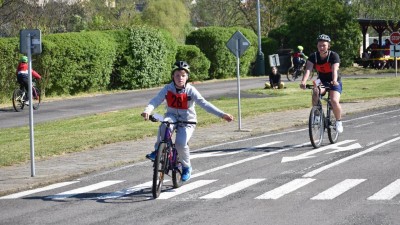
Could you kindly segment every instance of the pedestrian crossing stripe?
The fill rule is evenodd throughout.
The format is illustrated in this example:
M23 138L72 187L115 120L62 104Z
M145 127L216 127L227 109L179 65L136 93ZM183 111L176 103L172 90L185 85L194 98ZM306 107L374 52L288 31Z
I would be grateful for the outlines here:
M311 200L330 200L335 198L342 194L361 183L365 181L367 179L347 179L341 182L321 193L311 198Z
M124 182L124 180L112 180L110 181L105 181L101 182L91 185L79 188L64 192L54 195L46 197L46 199L58 200L62 200L70 197L84 193L85 193L103 188L109 186L119 183Z
M255 199L272 200L278 199L308 185L318 179L311 178L300 178L292 180L273 189L255 198ZM332 200L340 196L350 190L367 181L367 179L346 179L310 198L310 200ZM198 199L220 199L233 194L257 184L261 183L267 179L262 178L256 179L246 179L220 189L200 197ZM62 200L120 183L125 182L124 180L109 180L59 193L60 194L50 195L44 199L55 200ZM208 185L212 184L219 180L199 180L185 184L176 189L163 190L161 194L157 199L162 200L170 199ZM400 179L397 179L366 199L368 200L391 200L400 194ZM152 182L150 181L141 184L106 194L96 198L97 200L112 199L118 199L136 192L151 189ZM13 199L22 198L26 196L67 186L73 184L80 182L78 181L71 181L54 184L44 187L17 193L1 197L0 200L7 199ZM165 180L166 183L171 181Z
M266 193L260 196L256 197L256 199L277 199L300 188L314 181L315 181L315 179L309 178L303 178L301 179L296 179L285 184Z

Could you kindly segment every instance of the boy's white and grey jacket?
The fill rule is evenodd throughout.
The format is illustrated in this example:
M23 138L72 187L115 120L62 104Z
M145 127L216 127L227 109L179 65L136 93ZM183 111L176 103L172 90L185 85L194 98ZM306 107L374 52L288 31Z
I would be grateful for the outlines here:
M162 103L166 100L168 92L175 94L181 94L185 93L187 96L187 109L171 107L166 104L167 112L166 110L165 116L168 117L173 116L179 121L184 121L197 122L197 115L195 109L195 105L196 103L205 110L210 113L216 116L221 118L225 113L202 97L196 88L188 83L182 91L178 93L175 86L173 82L169 84L165 85L155 97L151 99L149 103L145 109L144 112L149 114Z

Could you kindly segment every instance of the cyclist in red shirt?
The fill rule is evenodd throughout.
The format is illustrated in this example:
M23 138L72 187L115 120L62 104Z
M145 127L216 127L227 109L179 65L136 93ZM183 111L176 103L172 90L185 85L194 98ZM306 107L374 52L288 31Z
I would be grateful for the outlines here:
M16 72L17 80L21 87L24 87L25 91L28 91L29 85L28 66L28 57L26 56L22 56L18 65ZM40 74L39 74L34 70L32 69L31 71L33 79L34 78L40 80L41 78ZM28 100L28 96L26 94L25 96L26 100Z

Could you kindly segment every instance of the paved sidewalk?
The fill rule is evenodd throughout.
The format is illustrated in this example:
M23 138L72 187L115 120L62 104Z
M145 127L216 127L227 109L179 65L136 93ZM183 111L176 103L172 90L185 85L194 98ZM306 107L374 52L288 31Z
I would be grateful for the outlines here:
M55 157L45 160L36 160L36 177L31 177L30 163L0 168L0 196L43 186L73 178L95 171L118 166L130 163L134 163L146 160L144 156L154 144L155 138L151 137L136 141L132 141L110 144L80 153L74 153ZM193 137L190 142L192 151L207 145L221 143L237 139L249 137L296 126L302 126L307 124L309 109L302 109L280 112L270 113L255 117L242 119L242 130L250 130L248 131L238 131L238 121L220 123L205 127L198 127L195 132ZM359 112L386 106L400 106L400 98L390 98L384 99L346 103L342 103L344 120L346 120L346 114Z

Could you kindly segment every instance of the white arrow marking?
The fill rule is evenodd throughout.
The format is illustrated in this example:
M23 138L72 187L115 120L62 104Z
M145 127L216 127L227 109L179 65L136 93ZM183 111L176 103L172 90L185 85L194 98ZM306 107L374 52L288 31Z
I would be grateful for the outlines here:
M328 153L325 154L329 154L339 152L352 150L362 148L362 146L358 143L357 143L344 147L337 147L337 150L332 151Z
M315 157L314 154L331 149L332 149L336 150L334 151L345 148L347 147L339 147L339 145L347 144L347 143L355 141L356 140L347 140L340 142L330 145L325 146L299 155L298 156L288 157L283 157L281 163L293 161L300 160ZM355 146L351 145L354 147L358 147L359 146ZM352 149L347 149L350 150Z
M255 150L253 149L261 148L276 144L283 142L281 141L277 141L273 142L267 143L261 145L255 146L237 151L230 152L222 151L211 152L205 153L195 154L191 154L190 159L199 158L215 157L222 156L230 155L235 154L246 151Z

